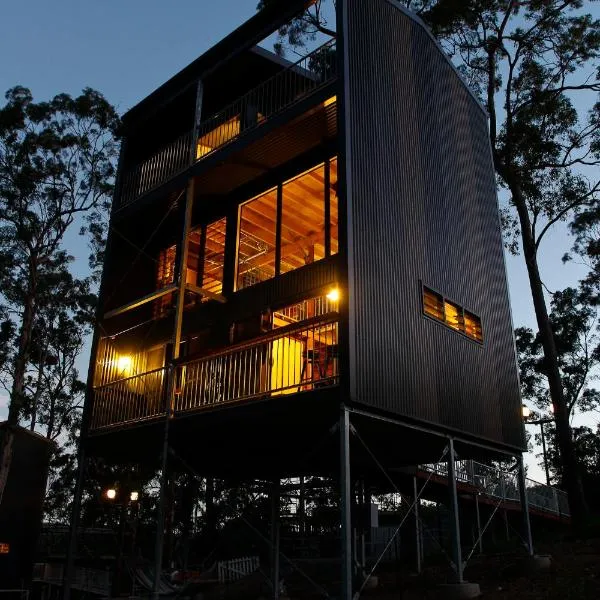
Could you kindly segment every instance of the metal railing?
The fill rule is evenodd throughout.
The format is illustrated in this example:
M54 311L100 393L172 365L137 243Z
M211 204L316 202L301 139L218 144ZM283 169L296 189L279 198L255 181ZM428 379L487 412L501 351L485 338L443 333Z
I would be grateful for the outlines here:
M337 385L339 380L338 341L338 317L336 312L282 327L249 342L232 346L222 351L180 365L173 409L177 412L195 410L218 404L260 397L268 397ZM166 369L162 368L108 383L94 388L90 429L94 430L146 420L165 414L166 400L165 379Z
M273 116L289 107L333 81L337 75L336 42L332 40L321 46L234 101L223 109L200 123L196 140L192 131L184 134L163 148L148 159L136 165L125 174L121 190L120 204L126 205L170 179L191 165L194 159L200 160L263 123Z
M336 42L332 40L321 46L286 69L275 75L233 102L222 110L200 124L196 155L196 159L201 159L235 139L244 132L254 128L284 109L289 107L333 80L337 74L337 63L335 58Z
M148 159L136 165L125 174L121 190L120 203L123 206L135 200L170 179L191 165L191 156L192 132L187 132L170 143Z
M496 499L520 503L517 471L510 471L469 460L456 461L457 482L474 486L483 494ZM556 488L526 478L526 489L529 506L536 509L549 512L553 514L566 516L570 515L567 496L565 492ZM448 478L447 463L435 463L437 464L419 465L422 470L433 473L444 478Z
M165 367L142 374L133 376L115 381L95 388L93 395L93 402L90 428L94 430L115 425L152 418L164 413L165 409L164 383L165 375Z
M181 389L175 400L175 412L183 412L224 403L260 397L274 396L336 385L339 381L338 340L338 324L337 315L305 321L303 323L280 328L258 339L188 363L183 366Z

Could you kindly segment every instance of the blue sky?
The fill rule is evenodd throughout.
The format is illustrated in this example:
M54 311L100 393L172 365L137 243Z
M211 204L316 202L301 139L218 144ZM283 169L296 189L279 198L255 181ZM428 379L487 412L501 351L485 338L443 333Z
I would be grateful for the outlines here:
M52 2L45 0L3 0L0 24L0 93L17 84L29 87L37 100L46 99L60 92L77 93L86 85L99 90L122 112L128 109L254 13L258 0L178 0L169 2L154 0L56 0ZM555 290L576 282L584 270L573 264L563 265L560 259L570 246L565 231L558 228L543 244L542 274L548 289ZM508 257L507 262L514 324L534 326L534 317L527 279L522 257ZM87 259L87 248L75 237L69 245L69 251L82 261ZM600 9L596 5L591 11L599 15ZM0 417L3 411L0 396Z

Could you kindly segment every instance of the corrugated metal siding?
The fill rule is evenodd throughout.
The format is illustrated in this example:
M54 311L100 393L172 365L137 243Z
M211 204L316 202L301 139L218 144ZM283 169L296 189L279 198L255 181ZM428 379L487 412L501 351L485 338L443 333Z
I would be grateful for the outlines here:
M356 401L513 446L522 446L519 393L493 168L489 147L486 116L424 28L387 0L347 0L348 9L346 98L349 106L347 175L350 179L349 220L351 318L355 327L355 380L350 384ZM484 342L483 346L421 315L421 283L432 287L482 318Z

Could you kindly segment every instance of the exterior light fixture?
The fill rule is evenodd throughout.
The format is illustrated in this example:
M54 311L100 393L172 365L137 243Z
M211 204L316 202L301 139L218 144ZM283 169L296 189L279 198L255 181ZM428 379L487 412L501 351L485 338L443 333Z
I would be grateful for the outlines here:
M130 501L133 502L137 502L139 499L139 492L137 491L132 491L130 494Z
M340 297L340 293L338 288L334 288L327 293L326 297L329 301L334 302L335 302L339 301Z
M117 370L121 373L128 375L131 373L132 367L133 362L131 356L126 355L122 355L118 357L116 362Z
M114 500L116 497L117 493L115 489L114 488L110 488L106 490L106 495L107 499L112 500Z
M529 418L531 415L531 411L529 407L523 404L522 407L522 417L525 419Z

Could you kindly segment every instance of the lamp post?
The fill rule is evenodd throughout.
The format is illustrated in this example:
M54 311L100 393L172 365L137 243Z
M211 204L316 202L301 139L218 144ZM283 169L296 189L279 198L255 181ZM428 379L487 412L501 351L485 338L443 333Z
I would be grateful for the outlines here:
M103 495L112 505L120 507L119 523L118 548L114 572L114 576L111 588L111 595L118 598L120 591L121 570L123 559L123 549L125 537L125 530L126 512L128 506L137 504L139 500L139 492L137 491L115 488L112 487L105 490Z
M553 422L553 418L548 417L539 419L530 419L535 414L526 405L522 405L522 414L525 424L534 425L539 425L540 427L544 466L546 478L546 485L551 486L550 479L548 462L544 427L545 424ZM553 411L552 406L550 411Z

